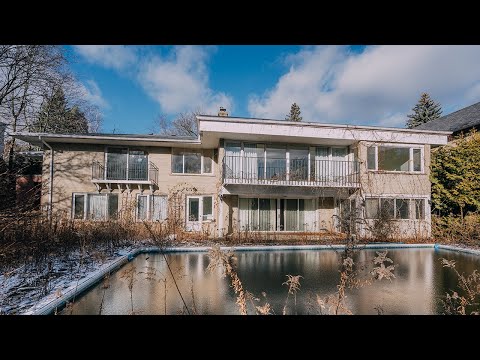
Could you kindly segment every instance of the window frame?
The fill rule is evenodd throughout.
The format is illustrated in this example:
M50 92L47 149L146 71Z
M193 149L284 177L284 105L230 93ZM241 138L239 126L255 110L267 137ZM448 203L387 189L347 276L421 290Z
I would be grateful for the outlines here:
M148 221L150 222L157 221L161 222L167 220L168 216L168 195L164 194L147 194L137 193L136 196L135 214L135 218L136 222ZM167 213L165 219L156 220L152 220L152 215L153 215L151 206L152 204L152 197L166 197L167 199ZM145 220L139 219L138 212L138 208L139 200L138 200L140 196L146 196L147 198L146 218Z
M171 175L192 176L198 176L207 175L211 176L214 175L214 163L215 165L214 159L215 149L193 149L183 148L179 148L171 147L171 157L170 173ZM173 171L173 155L180 155L174 152L183 152L200 153L200 173L185 173L185 154L182 153L182 172L177 172L179 173ZM203 154L207 151L211 151L211 172L204 172L204 161L205 155Z
M416 195L406 195L384 196L367 195L365 198L364 213L364 220L378 220L378 215L381 210L381 199L392 199L394 204L394 217L390 220L397 221L427 221L427 205L430 198ZM366 210L366 199L377 199L377 218L368 218ZM408 200L408 218L398 218L397 200ZM415 206L417 200L423 200L423 218L416 218L416 204Z
M366 157L366 168L368 172L390 173L419 174L425 174L425 155L424 151L425 147L424 145L412 144L398 144L386 143L376 144L370 143L372 144L367 144ZM379 147L405 148L409 148L408 171L400 170L399 171L393 170L382 170L378 168L379 163L378 150ZM375 148L375 164L374 169L369 169L368 156L368 148ZM415 171L414 168L414 155L413 157L414 148L420 150L420 171Z
M109 206L109 196L113 195L117 195L117 200L119 200L118 198L119 194L117 193L112 194L112 193L85 192L84 192L72 192L71 205L71 219L78 221L104 221L117 220L119 213L118 207L119 201L117 201L117 212L117 217L110 217ZM106 210L105 208L106 218L104 219L89 219L88 217L89 195L94 195L107 196L107 201L105 202ZM78 196L84 196L84 201L83 218L75 218L75 198Z
M127 149L127 153L126 172L126 177L125 181L137 181L135 180L131 180L128 178L129 176L130 151L142 151L145 153L147 161L147 180L149 179L150 173L150 160L149 156L150 156L149 152L139 147L124 146L116 145L110 146L112 145L107 145L104 149L104 174L104 179L107 179L107 166L108 156L109 152L108 149Z
M186 201L185 212L185 218L186 222L190 222L195 223L197 222L202 223L206 223L213 222L214 220L215 208L214 195L212 194L207 194L205 195L187 195L185 201ZM190 204L189 200L193 198L195 199L199 199L199 209L198 220L196 221L190 221L188 217L188 215L190 212ZM212 199L212 210L210 215L209 213L210 218L204 219L204 210L203 212L204 206L204 198L206 198L209 197Z

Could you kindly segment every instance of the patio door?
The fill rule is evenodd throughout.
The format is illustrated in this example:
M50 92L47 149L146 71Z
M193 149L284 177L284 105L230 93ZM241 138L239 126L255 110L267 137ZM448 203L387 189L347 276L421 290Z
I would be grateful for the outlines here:
M241 142L227 142L225 148L225 172L224 176L229 179L241 179Z
M201 207L200 197L187 197L187 208L186 231L201 231L201 221L200 216L201 212L200 205Z
M128 149L127 148L108 148L106 155L106 180L127 180Z

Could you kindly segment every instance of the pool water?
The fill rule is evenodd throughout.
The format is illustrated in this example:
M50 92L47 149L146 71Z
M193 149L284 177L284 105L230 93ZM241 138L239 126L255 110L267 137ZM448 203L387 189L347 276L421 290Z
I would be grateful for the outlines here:
M158 253L142 254L111 275L108 280L101 282L75 300L73 306L63 310L62 314L127 314L132 312L136 314L184 314L188 313L207 314L239 314L236 298L228 278L222 278L219 270L212 273L206 271L209 261L208 254L203 252L170 253L166 255L178 286L187 306L187 311L168 269L163 255ZM439 259L444 258L456 261L457 271L469 274L476 269L480 269L480 257L474 255L430 248L389 249L387 256L393 260L395 278L391 280L376 280L357 289L346 290L346 307L354 314L442 314L441 300L447 290L457 290L456 277L452 269L443 268ZM309 250L275 251L240 251L235 253L237 272L245 290L255 296L248 305L249 313L254 313L254 306L262 306L267 301L275 314L282 314L286 303L288 287L282 284L287 280L286 275L301 275L300 288L295 297L290 294L285 310L287 314L318 314L328 312L328 304L322 309L317 301L317 297L323 300L329 295L335 295L340 276L341 251L327 250ZM378 250L366 249L356 252L354 259L359 279L366 281L373 266L372 261ZM133 288L128 289L133 278Z

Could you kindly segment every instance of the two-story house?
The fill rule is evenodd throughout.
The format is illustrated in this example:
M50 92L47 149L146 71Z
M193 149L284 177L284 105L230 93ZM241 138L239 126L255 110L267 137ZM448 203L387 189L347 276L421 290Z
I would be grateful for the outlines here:
M395 224L399 237L430 236L430 147L446 144L449 132L303 122L201 115L197 116L199 137L103 134L72 135L27 133L15 133L11 135L33 144L43 146L45 151L43 177L45 191L41 201L49 213L61 211L77 220L108 220L132 208L137 221L162 221L171 216L170 201L173 192L186 189L181 209L186 231L197 231L208 227L213 235L220 237L240 231L283 233L345 231L345 225L361 236L370 236L375 223L386 217Z

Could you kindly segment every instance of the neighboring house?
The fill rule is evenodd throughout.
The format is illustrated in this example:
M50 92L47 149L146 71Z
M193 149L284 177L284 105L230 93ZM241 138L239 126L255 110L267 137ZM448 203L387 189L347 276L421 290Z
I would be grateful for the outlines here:
M414 129L422 130L443 131L453 132L452 138L462 133L466 134L473 129L480 130L480 102L477 103L447 115L418 126Z
M351 230L361 236L370 236L381 212L392 218L400 237L430 236L430 147L447 143L448 132L300 122L202 115L198 117L199 138L171 136L102 134L76 135L17 133L11 135L35 145L43 145L45 150L43 175L44 189L41 203L54 212L64 211L74 219L102 220L112 218L134 206L136 220L163 221L170 215L172 194L183 188L187 189L181 208L186 230L207 230L219 237L241 231L256 231L294 234L325 231L345 231L347 224L352 224ZM354 216L354 221L343 221ZM49 182L53 173L53 183Z

